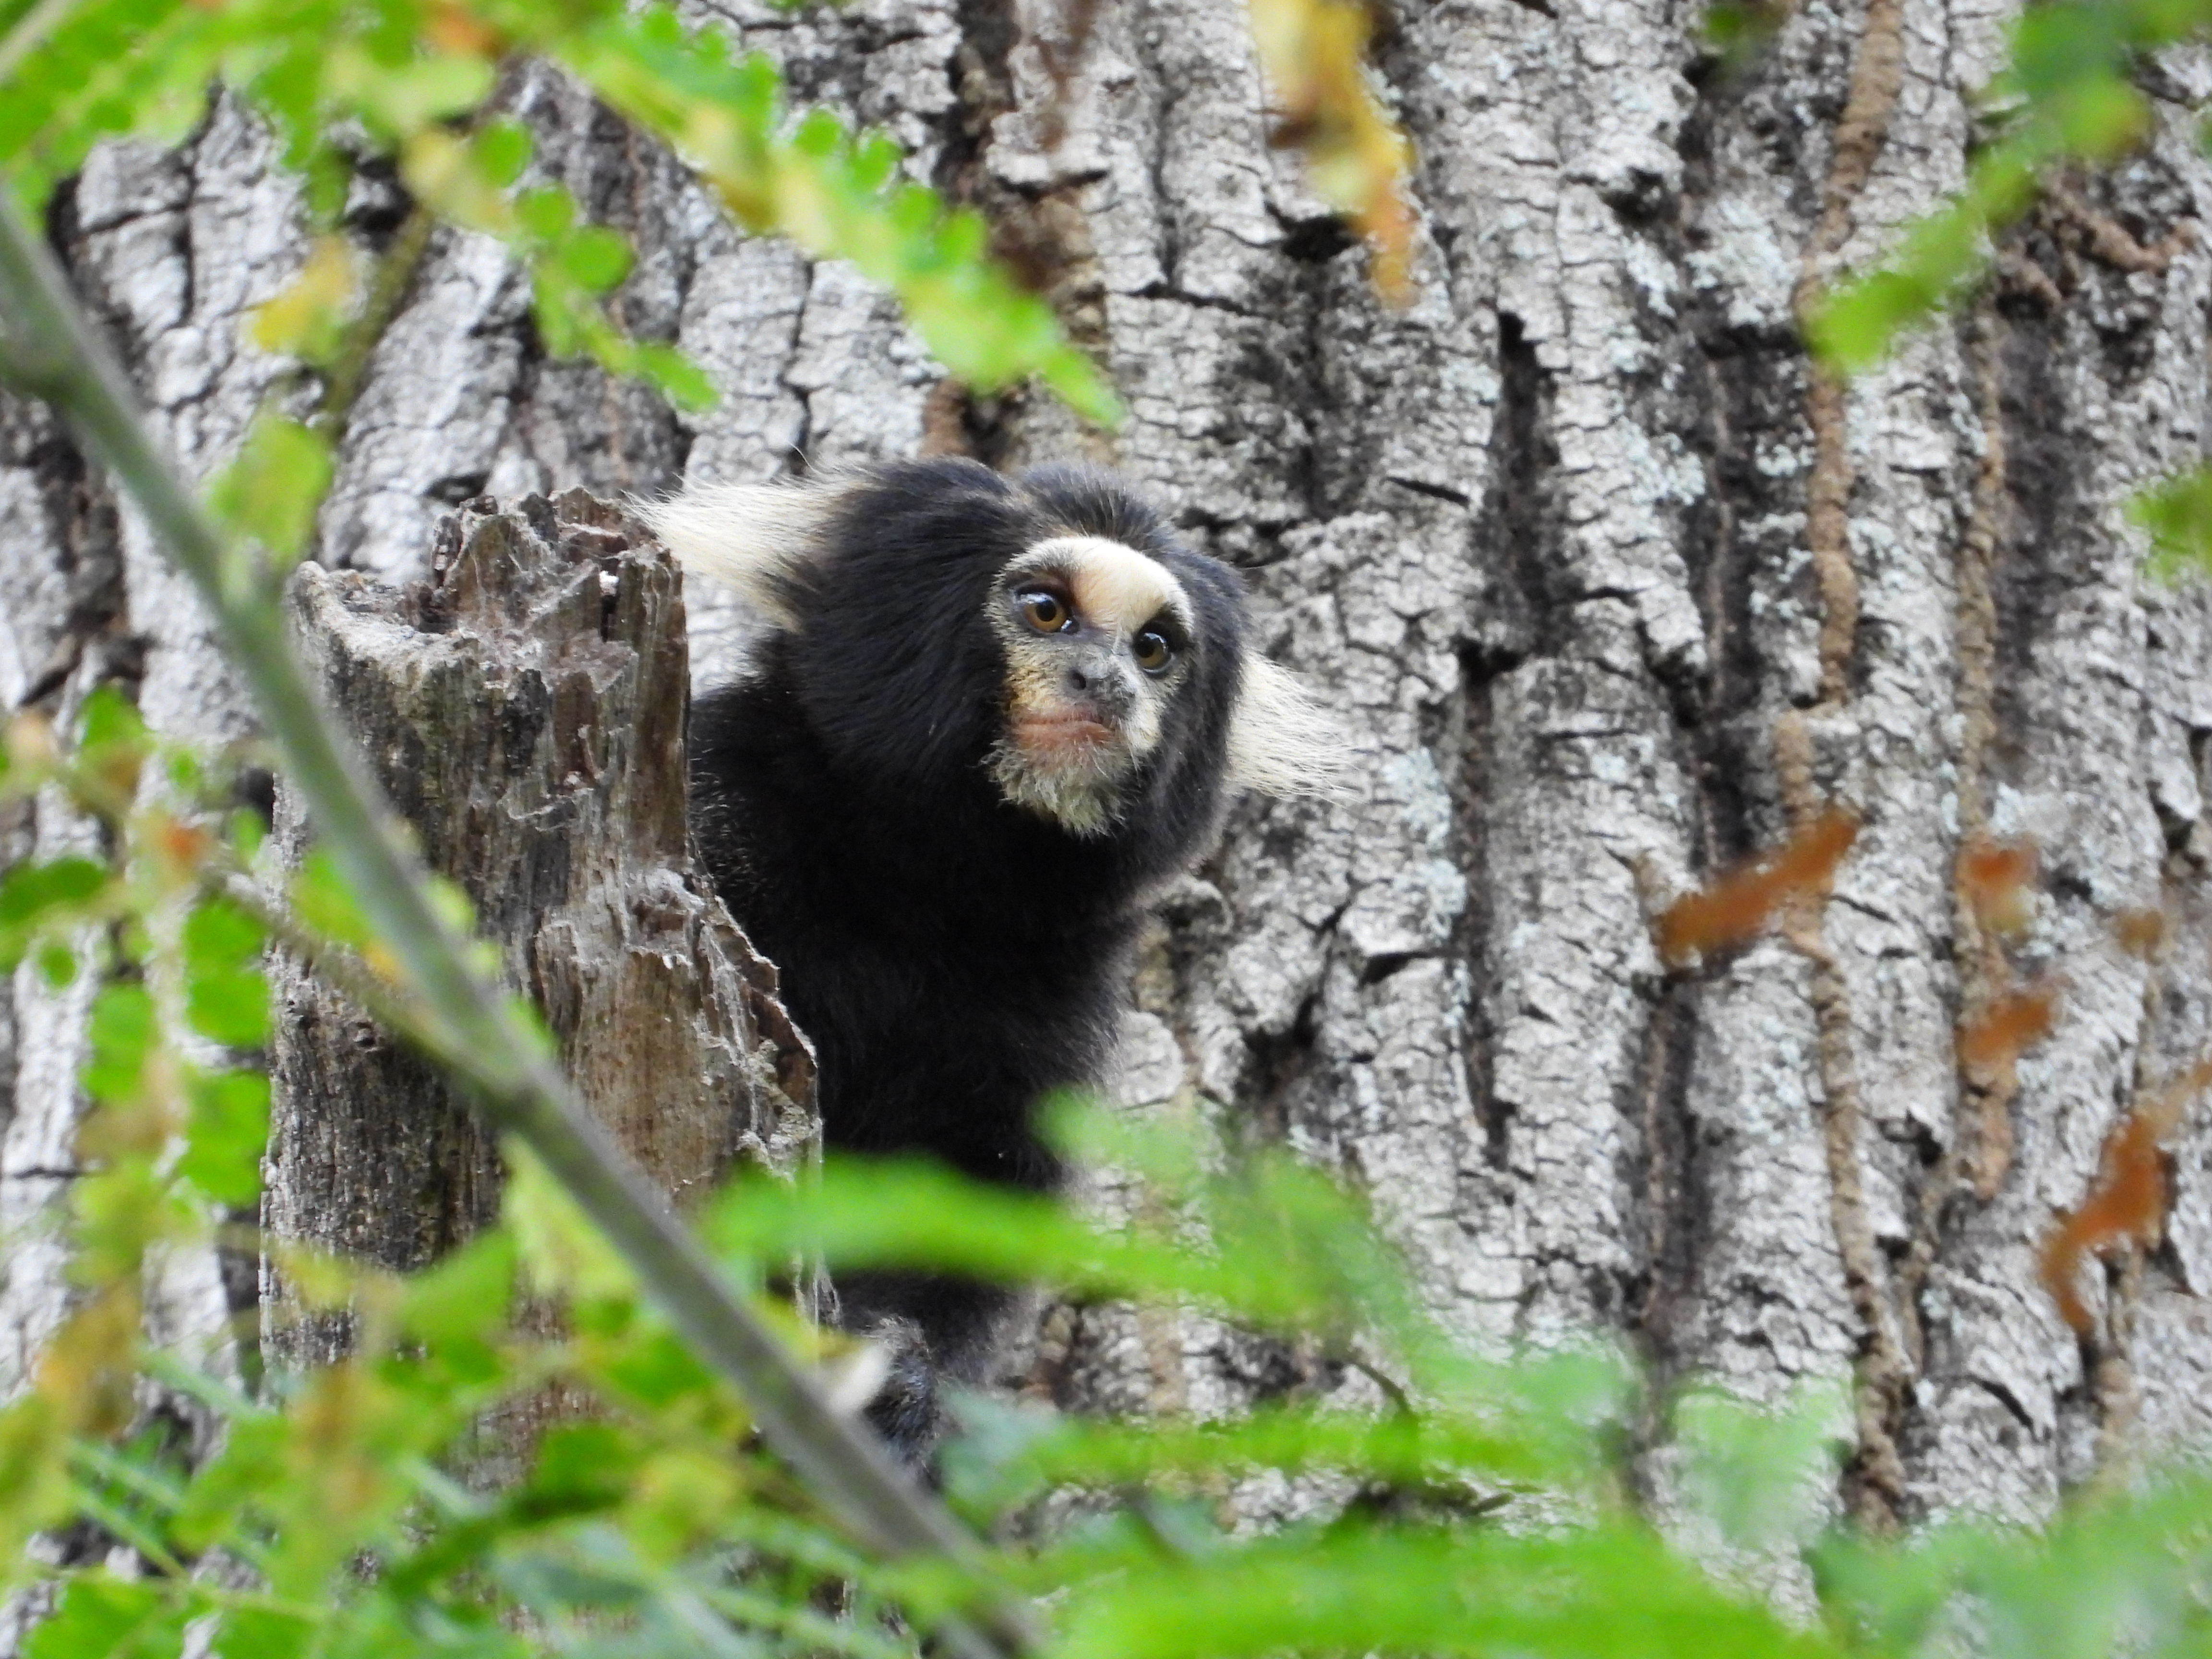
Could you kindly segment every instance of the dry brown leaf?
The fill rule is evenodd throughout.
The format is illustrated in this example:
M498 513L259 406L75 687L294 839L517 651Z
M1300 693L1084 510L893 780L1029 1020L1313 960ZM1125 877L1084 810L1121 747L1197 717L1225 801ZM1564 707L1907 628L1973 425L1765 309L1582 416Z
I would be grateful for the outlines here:
M1348 215L1370 250L1375 287L1390 304L1404 305L1412 300L1413 216L1404 192L1410 166L1410 147L1370 87L1364 64L1373 26L1370 9L1359 0L1252 0L1251 15L1255 40L1280 115L1275 142L1304 150L1316 192Z
M2142 908L2123 910L2114 920L2115 937L2123 948L2131 955L2147 960L2154 955L2164 940L2166 923L2163 913L2157 908Z
M214 850L214 841L205 831L166 813L153 816L148 828L148 839L176 877L188 877L198 871Z
M2045 1242L2041 1260L2041 1275L2063 1317L2078 1334L2087 1334L2094 1328L2094 1318L2079 1294L2078 1275L2085 1256L2124 1243L2148 1248L2156 1242L2170 1201L2160 1151L2164 1139L2178 1127L2190 1101L2212 1081L2212 1060L2192 1067L2156 1097L2129 1113L2108 1135L2101 1155L2100 1179L2076 1209L2066 1214Z
M2030 919L2030 890L2037 872L2037 853L2033 842L2000 842L1978 836L1962 848L1959 860L1959 880L1982 926L2001 933L2011 934L2024 931Z
M2057 1001L2057 988L2046 981L1996 998L1961 1029L1959 1038L1960 1055L1971 1070L1987 1077L2008 1068L2025 1049L2050 1033Z
M1771 854L1735 868L1703 889L1676 900L1659 918L1656 927L1659 952L1668 966L1683 967L1700 955L1747 940L1759 932L1780 908L1795 896L1824 891L1856 836L1857 822L1847 813L1832 810L1813 821Z
M487 58L495 58L504 48L505 41L500 32L453 0L439 0L424 24L424 36L441 51L454 54Z

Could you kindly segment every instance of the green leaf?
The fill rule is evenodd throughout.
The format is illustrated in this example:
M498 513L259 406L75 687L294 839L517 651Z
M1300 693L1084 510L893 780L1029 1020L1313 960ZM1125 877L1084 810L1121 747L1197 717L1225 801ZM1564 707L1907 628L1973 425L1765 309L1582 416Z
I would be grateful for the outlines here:
M1297 1531L1232 1551L1193 1535L1170 1560L1125 1555L1121 1572L1101 1573L1073 1553L1053 1578L1076 1577L1057 1613L1064 1659L1218 1659L1287 1652L1449 1655L1697 1656L1698 1659L1806 1659L1838 1651L1821 1634L1792 1629L1765 1605L1727 1595L1694 1565L1639 1529L1614 1523L1521 1538L1495 1531L1426 1532L1379 1527L1347 1528L1335 1536Z
M236 1209L251 1205L260 1194L260 1168L268 1135L270 1098L269 1079L263 1073L239 1070L195 1079L190 1089L191 1109L184 1149L176 1172L216 1202Z
M107 866L80 855L66 855L45 863L16 865L0 876L0 927L22 928L40 921L52 910L86 908L106 891L112 877Z
M562 271L586 290L596 294L611 289L622 281L630 267L631 253L626 240L608 227L593 225L582 228L560 247L555 258Z
M268 987L258 966L263 935L260 926L224 899L205 899L189 914L181 933L186 991L186 1014L192 1029L212 1040L232 1048L253 1048L265 1045L271 1027Z
M1785 6L1772 0L1717 0L1705 13L1701 30L1705 47L1720 59L1723 69L1734 76L1744 73L1764 52L1790 15Z
M136 707L115 684L101 684L88 697L81 711L76 763L80 777L106 797L103 804L113 809L126 805L137 791L140 769L152 745L146 726Z
M376 933L336 863L325 848L311 849L290 885L289 898L294 911L310 928L332 940L360 949L370 945Z
M180 1602L156 1583L123 1581L100 1574L79 1577L69 1583L52 1617L33 1627L22 1644L23 1659L163 1659L181 1650L186 1613Z
M702 369L676 348L655 343L641 343L637 355L640 370L679 409L697 411L713 408L719 400L718 392Z
M232 1538L256 1505L282 1506L296 1480L291 1464L294 1425L280 1416L267 1413L233 1417L214 1455L194 1472L170 1529L182 1548L198 1553Z
M558 241L574 224L578 209L573 197L563 188L554 185L525 191L514 201L517 221L529 234L546 242Z
M233 464L210 485L210 507L235 532L255 540L288 562L301 555L313 530L315 515L333 473L327 442L301 423L264 410L257 418Z
M533 139L527 127L510 118L501 118L488 123L474 141L479 167L489 179L503 187L512 185L527 166L533 150Z
M212 1652L221 1659L301 1659L319 1631L317 1624L303 1614L270 1607L236 1607L226 1613L212 1642Z
M80 1079L87 1091L94 1100L112 1103L126 1101L138 1091L147 1057L156 1039L158 1024L152 997L143 984L124 982L106 986L94 1001L89 1024L89 1054Z
M402 1325L414 1338L434 1348L500 1336L504 1332L515 1285L516 1254L513 1236L505 1230L495 1227L408 1282L400 1316Z
M252 866L269 834L270 825L259 811L249 806L241 806L230 813L227 820L230 845L234 854L241 864Z
M637 1465L639 1449L635 1435L614 1425L603 1423L569 1423L550 1429L539 1442L538 1460L525 1486L515 1495L518 1505L542 1513L579 1513L614 1506L628 1493L629 1472Z
M360 263L351 245L342 236L329 234L318 238L299 274L280 294L255 309L249 332L254 343L266 351L293 356L312 363L328 364L337 356L343 340L345 325L358 301L361 284Z
M213 1041L232 1048L253 1049L266 1046L270 1032L270 997L265 978L256 969L212 969L194 975L189 983L186 1012L191 1028Z
M2212 575L2212 468L2201 467L2168 479L2138 494L2129 504L2129 516L2149 532L2153 547L2146 562L2146 571L2154 581L2172 586L2187 574Z
M495 65L476 56L441 54L400 64L379 63L365 52L349 46L334 53L326 72L332 88L388 143L401 140L474 110L489 94L495 81Z
M58 941L50 941L40 948L37 957L37 965L42 978L50 989L58 992L73 983L81 966L76 951L67 944Z
M88 696L80 715L80 745L86 749L116 747L143 748L148 740L148 728L135 704L115 685L105 683Z
M610 1356L596 1370L602 1382L631 1401L655 1409L665 1409L678 1401L715 1389L716 1379L678 1336L663 1328L646 1328L624 1349Z

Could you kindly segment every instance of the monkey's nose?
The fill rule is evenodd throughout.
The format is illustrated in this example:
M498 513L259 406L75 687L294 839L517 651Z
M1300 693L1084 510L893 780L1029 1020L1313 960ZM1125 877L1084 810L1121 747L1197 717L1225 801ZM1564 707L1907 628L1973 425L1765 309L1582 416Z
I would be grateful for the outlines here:
M1111 720L1127 714L1132 698L1132 690L1112 662L1092 659L1066 665L1063 678L1064 694L1070 701L1083 702Z

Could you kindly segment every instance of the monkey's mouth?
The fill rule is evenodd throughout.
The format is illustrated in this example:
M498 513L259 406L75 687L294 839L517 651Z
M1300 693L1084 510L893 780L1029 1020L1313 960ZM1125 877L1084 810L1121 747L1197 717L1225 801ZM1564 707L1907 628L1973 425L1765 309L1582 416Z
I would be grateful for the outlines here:
M1054 703L1012 712L1005 733L992 754L989 768L1004 799L1012 805L1048 819L1072 834L1088 837L1109 832L1119 813L1121 791L1135 758L1129 735L1085 706Z
M1066 708L1028 714L1013 722L1012 736L1023 754L1033 764L1047 767L1092 769L1117 757L1124 741L1117 731L1086 711Z

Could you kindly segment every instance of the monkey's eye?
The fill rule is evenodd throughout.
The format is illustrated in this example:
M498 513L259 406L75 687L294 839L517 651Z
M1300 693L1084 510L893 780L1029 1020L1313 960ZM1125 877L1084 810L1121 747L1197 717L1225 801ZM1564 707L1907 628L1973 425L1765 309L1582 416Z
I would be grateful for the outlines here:
M1074 621L1070 606L1059 596L1048 589L1023 590L1015 596L1017 608L1024 623L1036 632L1049 634L1067 631L1074 626Z
M1139 666L1148 673L1157 675L1164 672L1170 665L1175 653L1173 645L1164 634L1155 629L1146 629L1137 634L1132 642L1133 653Z

